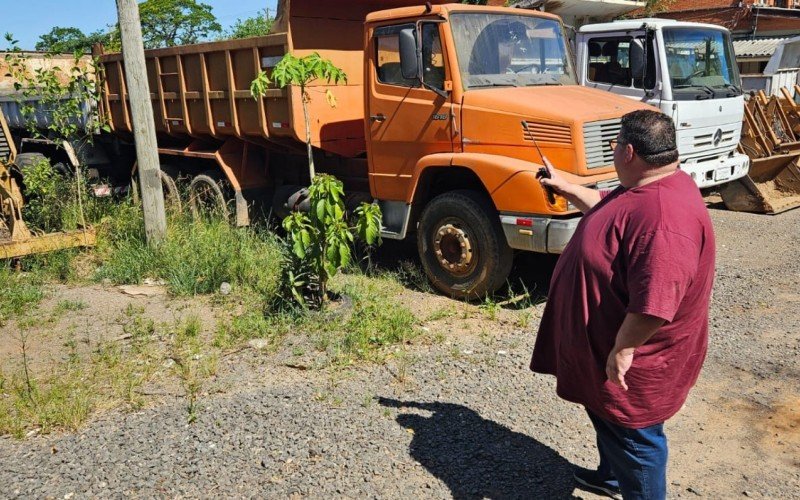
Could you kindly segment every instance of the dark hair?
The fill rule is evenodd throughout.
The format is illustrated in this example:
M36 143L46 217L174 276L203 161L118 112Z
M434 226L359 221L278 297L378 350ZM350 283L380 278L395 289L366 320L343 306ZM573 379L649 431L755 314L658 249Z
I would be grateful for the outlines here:
M674 123L670 117L658 111L646 110L638 110L626 114L622 117L619 141L625 144L630 144L641 159L653 167L660 167L677 161L679 157L676 141L676 133Z

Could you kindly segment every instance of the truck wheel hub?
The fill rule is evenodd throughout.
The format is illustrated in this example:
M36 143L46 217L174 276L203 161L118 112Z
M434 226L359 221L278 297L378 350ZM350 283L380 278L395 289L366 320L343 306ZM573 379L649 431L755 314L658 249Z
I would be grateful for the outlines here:
M447 224L440 227L435 236L434 241L434 251L438 261L443 268L451 272L463 273L469 270L473 261L473 250L470 242L469 237L465 231L451 224Z

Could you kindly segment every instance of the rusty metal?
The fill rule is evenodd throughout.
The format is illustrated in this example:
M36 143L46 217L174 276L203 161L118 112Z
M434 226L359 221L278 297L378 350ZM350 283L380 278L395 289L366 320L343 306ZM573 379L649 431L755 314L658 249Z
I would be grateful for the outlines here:
M761 92L753 96L746 102L739 150L750 157L751 163L749 175L721 186L720 193L727 208L731 210L775 214L800 206L800 111L787 89L780 89L781 97L775 95L769 96Z
M0 240L0 259L8 259L69 248L92 246L97 242L94 230L90 228L68 232L60 232L41 235L34 235L27 227L22 217L24 198L18 182L20 177L12 169L16 156L16 149L8 129L2 110L0 110L0 144L1 148L0 161L0 228L5 227L8 233L8 237Z

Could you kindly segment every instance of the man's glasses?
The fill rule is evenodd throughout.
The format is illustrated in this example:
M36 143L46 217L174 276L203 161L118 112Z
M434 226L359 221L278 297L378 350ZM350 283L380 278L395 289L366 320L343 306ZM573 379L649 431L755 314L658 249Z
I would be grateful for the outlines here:
M618 138L614 138L614 139L609 140L609 145L612 152L615 151L617 146L619 142L619 140Z

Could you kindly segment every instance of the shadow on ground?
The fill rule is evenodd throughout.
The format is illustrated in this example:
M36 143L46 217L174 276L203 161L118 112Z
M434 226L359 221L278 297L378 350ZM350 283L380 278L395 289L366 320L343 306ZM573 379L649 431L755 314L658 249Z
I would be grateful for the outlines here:
M496 292L495 301L504 302L503 307L511 309L525 308L532 303L540 303L546 300L550 279L559 255L537 254L529 252L516 252L514 263L507 285ZM397 274L406 287L418 291L433 292L426 278L418 257L414 238L403 241L384 240L383 245L375 251L372 257L372 263L378 270L384 270ZM526 294L528 298L524 300L514 300Z
M573 498L572 465L557 452L533 438L517 432L483 417L466 406L448 403L427 403L379 398L380 405L413 411L397 415L398 424L414 432L409 454L432 474L446 484L455 499L502 499L545 498L552 499Z

